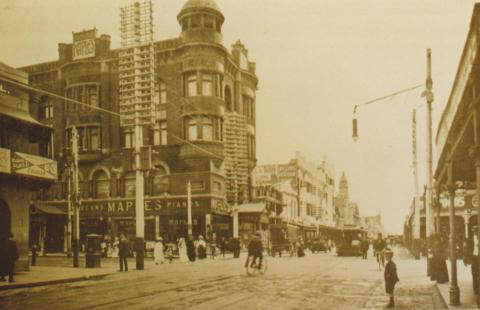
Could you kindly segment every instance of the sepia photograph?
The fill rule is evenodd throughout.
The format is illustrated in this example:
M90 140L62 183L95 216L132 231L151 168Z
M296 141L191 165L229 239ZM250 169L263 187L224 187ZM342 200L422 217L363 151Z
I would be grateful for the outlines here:
M0 0L0 310L163 309L313 310L322 309L480 309L480 1L465 0Z

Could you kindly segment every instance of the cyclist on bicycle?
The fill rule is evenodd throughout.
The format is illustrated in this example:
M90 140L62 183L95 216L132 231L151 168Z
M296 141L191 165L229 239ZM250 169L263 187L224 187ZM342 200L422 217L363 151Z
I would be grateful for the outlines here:
M262 264L263 256L263 246L260 232L256 232L253 236L253 237L248 246L248 252L247 259L245 264L245 268L248 268L249 261L252 256L252 260L250 266L252 268L255 266L257 258L259 259L258 269L260 269Z
M374 241L373 246L375 255L377 258L377 262L382 265L382 268L384 265L384 259L383 252L386 246L386 242L385 241L382 237L382 235L383 234L379 233L377 239Z

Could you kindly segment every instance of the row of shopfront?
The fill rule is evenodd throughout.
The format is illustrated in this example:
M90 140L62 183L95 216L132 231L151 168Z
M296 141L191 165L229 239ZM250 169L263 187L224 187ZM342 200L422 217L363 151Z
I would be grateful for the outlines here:
M122 234L132 241L135 237L135 200L121 198L104 200L97 199L83 200L80 205L80 243L84 243L86 235L93 233L103 235L108 241L112 241ZM30 208L30 239L31 245L36 244L46 252L62 252L67 250L68 220L68 202L63 200L33 203ZM145 241L152 241L161 236L166 241L174 241L181 237L187 237L187 198L182 196L176 197L146 197L144 210L145 218ZM194 237L202 236L212 236L213 232L217 236L228 236L231 230L232 217L224 200L220 198L208 196L192 197L191 203L192 207L192 229Z
M135 239L135 201L131 199L93 200L83 200L80 206L80 243L84 244L87 234L95 233L104 236L107 242L112 242L122 234L130 240ZM32 204L30 208L30 243L38 245L43 253L60 252L67 252L68 220L68 201L59 201L40 202ZM145 197L145 241L153 241L160 237L166 242L174 242L181 237L187 237L188 226L187 211L187 198L182 196L176 197ZM201 235L208 239L233 237L233 222L235 217L223 199L203 195L202 197L192 197L192 229L193 235L196 239ZM257 203L238 206L238 236L242 244L247 244L253 234L258 231L262 233L264 241L270 240L270 224L282 223L282 219L273 217L269 213L265 203ZM317 228L312 225L295 224L299 227L303 227L302 231L308 232L304 237L313 238L317 235Z

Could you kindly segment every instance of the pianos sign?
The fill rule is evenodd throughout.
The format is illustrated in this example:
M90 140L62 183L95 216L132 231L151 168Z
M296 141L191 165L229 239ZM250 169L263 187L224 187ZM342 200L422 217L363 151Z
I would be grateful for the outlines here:
M81 32L73 33L73 49L72 54L73 60L89 58L95 56L95 40L97 33L97 29L96 28L89 30L85 30Z

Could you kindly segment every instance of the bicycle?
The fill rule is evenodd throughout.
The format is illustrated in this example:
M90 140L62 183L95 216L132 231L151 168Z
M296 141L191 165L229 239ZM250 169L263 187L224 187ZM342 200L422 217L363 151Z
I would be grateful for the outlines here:
M246 267L247 275L250 276L263 275L266 273L268 265L267 262L266 255L262 255L262 257L259 257L249 256L247 260Z

